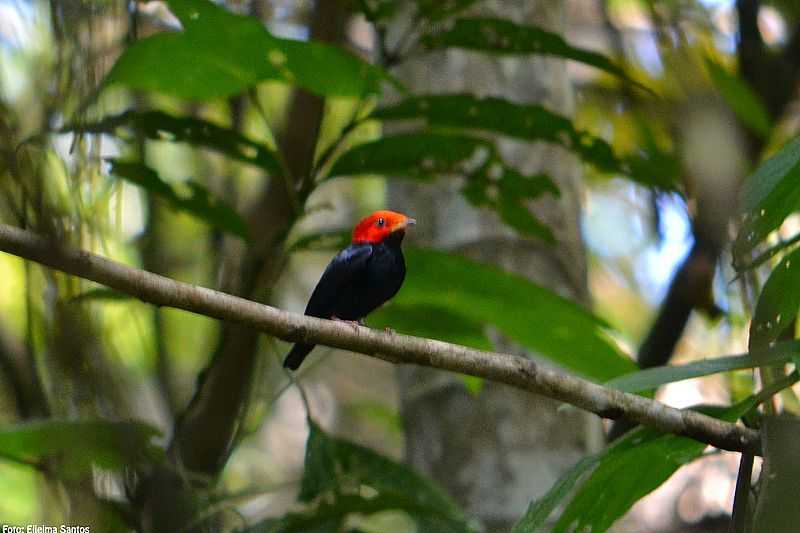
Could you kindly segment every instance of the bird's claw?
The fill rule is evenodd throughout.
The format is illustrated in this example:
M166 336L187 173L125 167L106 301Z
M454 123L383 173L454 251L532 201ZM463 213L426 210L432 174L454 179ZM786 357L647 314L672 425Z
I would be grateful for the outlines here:
M363 319L355 320L351 320L341 319L335 316L331 316L331 320L339 322L343 322L351 325L354 329L358 329L359 326L365 326Z
M393 328L386 326L384 329L385 332L389 334L394 335L396 334L396 332Z

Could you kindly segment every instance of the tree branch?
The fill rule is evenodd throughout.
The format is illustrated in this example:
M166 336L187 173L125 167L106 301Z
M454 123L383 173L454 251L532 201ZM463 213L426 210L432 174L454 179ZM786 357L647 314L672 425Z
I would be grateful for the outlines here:
M287 175L272 177L260 198L250 210L248 224L257 239L245 252L237 273L227 276L225 290L255 299L264 297L264 288L271 288L285 264L284 245L286 235L301 214L303 205L313 186L311 171L325 104L322 98L302 90L296 90L289 108L286 131L281 135L279 146ZM187 470L214 478L225 465L246 403L256 362L258 336L248 329L235 324L225 324L212 360L200 376L195 394L186 409L180 414L169 449L170 455ZM314 40L337 43L344 31L347 12L342 1L329 0L315 5L311 22L311 35Z
M468 374L503 383L577 406L606 418L623 418L667 432L690 437L722 449L760 454L759 432L689 410L672 408L650 399L610 389L564 372L541 367L530 359L506 354L482 351L439 341L380 331L288 312L213 290L192 285L120 264L89 252L65 248L58 242L12 226L0 225L0 250L76 276L91 280L155 305L172 307L227 321L239 323L286 341L319 344L365 354L395 363L415 364Z

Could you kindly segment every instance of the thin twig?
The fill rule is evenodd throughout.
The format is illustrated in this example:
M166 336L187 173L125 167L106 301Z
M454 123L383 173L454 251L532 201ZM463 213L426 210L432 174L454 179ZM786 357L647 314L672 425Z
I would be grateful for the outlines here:
M280 179L283 179L286 183L287 196L294 212L300 211L300 203L291 176L288 165L281 150L274 150L275 156L278 161L280 167L281 173ZM248 90L248 97L253 106L262 120L265 128L272 133L267 114L260 100L256 88L252 88ZM275 176L270 177L275 179Z
M735 491L731 522L729 532L732 533L747 533L748 529L748 507L750 495L751 482L754 460L754 456L748 453L741 453L739 469Z
M365 99L361 98L357 103L352 116L350 120L342 129L336 140L327 147L320 156L315 163L311 173L314 183L321 181L320 173L336 152L343 144L351 132L363 123L364 119L360 117L364 109Z
M789 374L765 384L761 391L754 396L755 407L754 408L772 398L776 394L784 389L793 385L800 380L800 375L797 370L795 370Z

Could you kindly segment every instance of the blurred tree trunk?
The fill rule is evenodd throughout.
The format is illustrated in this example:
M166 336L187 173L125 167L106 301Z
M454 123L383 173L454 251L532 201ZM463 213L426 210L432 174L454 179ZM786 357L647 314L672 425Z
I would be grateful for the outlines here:
M541 496L569 466L589 450L597 447L601 439L600 424L579 411L557 412L557 402L488 382L478 397L469 394L457 377L425 368L402 368L398 372L406 431L406 459L417 468L430 474L491 531L507 531L525 510L531 499ZM506 228L492 212L474 209L463 200L456 182L420 186L394 181L390 190L391 207L406 211L420 222L410 237L420 244L446 248L523 275L563 295L586 304L588 297L585 253L579 227L581 163L565 150L549 145L534 145L503 140L499 144L506 160L527 172L547 172L560 187L561 197L538 202L531 208L553 228L559 243L551 247L537 241L522 239ZM573 92L564 61L546 58L524 59L489 59L480 55L451 50L426 57L402 67L398 74L416 93L469 91L502 96L518 102L537 103L569 117L574 109ZM537 24L556 32L564 32L565 9L562 2L491 1L485 15L513 18L516 22ZM515 350L496 335L502 350Z

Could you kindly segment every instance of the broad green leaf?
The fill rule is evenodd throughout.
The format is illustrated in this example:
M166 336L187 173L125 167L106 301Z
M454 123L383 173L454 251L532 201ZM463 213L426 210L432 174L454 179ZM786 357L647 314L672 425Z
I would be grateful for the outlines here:
M498 213L502 221L522 235L537 237L549 244L555 243L555 238L551 229L534 216L528 201L547 193L557 196L561 193L551 179L546 174L523 175L514 168L506 166L499 160L486 168L486 172L474 173L462 192L473 205L492 208Z
M372 497L367 497L355 494L338 495L330 502L324 501L302 512L290 513L279 519L270 519L251 527L240 530L240 533L339 533L348 516L353 514L368 515L394 509L401 509L407 512L413 517L416 512L420 517L417 521L418 531L428 533L465 533L469 530L462 521L446 517L432 517L428 508L418 509L412 499L399 493L390 495L378 494Z
M683 182L682 167L679 157L674 153L667 150L659 143L654 126L642 113L634 110L631 118L632 122L632 130L638 138L637 148L635 152L622 157L622 166L628 177L634 181L646 186L673 192L680 192L680 186Z
M278 38L272 35L258 19L233 13L207 0L169 0L168 5L183 24L183 31L156 34L135 43L124 51L104 80L104 85L120 84L135 89L159 92L190 100L206 100L234 95L264 80L278 80L298 86L323 96L362 96L379 91L379 83L385 76L381 70L334 46L318 42L305 42Z
M797 172L800 159L800 136L786 143L778 152L761 164L757 170L744 181L742 193L743 209L748 212L765 207L765 203L781 183L787 181L798 181L792 177L793 172Z
M176 117L160 111L137 112L128 111L118 115L111 116L95 123L70 125L61 131L116 134L117 129L127 127L150 139L187 143L195 147L202 147L212 149L232 159L257 166L272 176L282 175L281 166L274 150L264 145L250 139L236 131L199 119L187 117Z
M408 120L423 119L431 126L477 129L489 131L531 141L547 141L565 146L602 170L615 171L619 169L619 162L608 143L585 132L578 131L567 117L561 116L535 104L518 104L502 98L488 97L481 98L470 94L416 95L397 104L381 108L372 113L372 117L381 120Z
M730 73L721 65L710 58L706 58L706 64L713 83L721 95L741 121L761 137L767 137L772 127L771 120L764 105L758 96L747 83L746 81L737 76Z
M246 224L233 208L212 196L210 192L198 183L191 181L185 183L188 190L182 193L160 178L157 173L145 165L140 163L109 160L112 165L111 174L141 187L164 198L172 208L189 213L203 221L213 226L236 235L244 239L248 239L248 230Z
M570 45L560 35L532 25L520 25L506 19L494 18L460 18L448 29L425 37L422 42L429 48L455 47L483 52L506 55L511 54L517 55L528 54L551 55L580 62L597 68L616 76L631 80L622 68L600 53Z
M176 208L184 210L213 226L236 235L246 240L249 238L247 224L237 212L228 204L220 200L201 184L188 179L185 184L188 188L188 195L179 193L179 202L175 204Z
M318 509L305 512L289 513L281 518L270 518L251 526L235 530L238 533L340 533L342 522L350 511L356 509L356 505L349 502L341 507L335 505L323 504Z
M389 328L407 334L425 338L430 338L487 351L494 350L493 346L485 332L485 324L475 321L454 309L441 306L425 304L417 305L405 305L392 302L371 315L366 321L370 326L376 328ZM474 394L478 394L482 389L484 381L474 376L462 375L461 378L468 390Z
M518 231L521 235L535 236L548 243L554 243L555 239L550 228L540 221L532 214L529 207L519 202L516 197L509 195L503 195L499 197L495 207L503 222Z
M433 304L405 304L392 302L371 315L367 320L369 326L377 329L388 328L408 334L426 338L430 338L487 351L493 350L493 346L486 334L484 324L474 320L455 309Z
M346 513L352 512L369 513L392 509L405 511L414 519L429 524L441 524L441 529L426 529L426 531L466 531L470 529L469 522L453 501L439 488L430 481L408 468L359 445L327 435L313 420L309 419L309 436L306 449L305 469L298 498L307 503L321 500L323 509L328 503L336 514L340 503ZM365 486L374 493L369 497L364 498Z
M795 355L800 354L800 342L783 342L769 349L761 351L756 355L747 354L743 355L719 357L711 359L707 359L683 365L653 367L617 377L605 383L605 386L632 393L653 389L665 384L729 371L751 368L767 364L785 363L791 360Z
M602 456L588 456L581 460L561 477L551 489L545 495L531 503L526 513L518 523L512 528L512 533L534 533L544 527L548 518L558 506L572 491L580 479L589 471L597 465Z
M626 177L642 185L668 191L678 191L682 171L680 162L676 156L659 148L653 143L641 150L635 155L628 155L621 160L621 167Z
M432 179L438 175L462 175L466 178L463 192L468 201L477 207L487 207L496 210L503 220L521 234L540 238L548 242L554 241L551 230L534 217L526 203L546 193L558 194L558 190L549 177L542 175L524 175L501 160L493 143L485 139L463 135L454 135L426 132L394 135L358 145L341 155L332 166L329 176L369 174L387 174L420 179Z
M579 488L553 529L553 533L569 531L589 531L596 533L605 531L640 499L665 482L681 466L699 457L706 445L687 438L675 438L671 436L661 436L654 438L650 435L643 436L641 430L635 430L631 436L644 439L637 445L632 445L633 439L626 441L627 446L615 447L603 457L592 474Z
M741 260L772 232L780 226L787 216L800 209L800 136L786 144L780 151L760 165L758 169L744 181L742 196L742 205L745 216L734 245L734 252L738 264L744 264L749 261Z
M797 249L785 256L779 264L773 270L764 286L758 299L754 316L751 322L749 336L749 348L751 352L764 349L774 344L784 330L788 327L794 327L795 320L800 306L800 249Z
M493 153L493 147L489 141L464 135L452 135L433 133L413 133L393 135L358 145L341 155L334 163L329 173L329 177L363 174L408 174L418 178L431 178L437 174L450 173L462 173L469 174L486 165Z
M451 316L464 316L468 324L481 324L495 327L509 339L564 367L600 382L636 370L635 364L618 350L607 334L607 325L582 307L527 279L457 255L431 250L408 248L405 252L408 271L404 286L392 302L402 308L415 307L420 313L414 320L434 323L441 318L438 309L448 309Z
M749 262L742 264L734 261L734 266L737 272L741 272L759 267L760 266L777 255L793 247L800 242L800 232L790 239L782 240L773 246L769 247Z
M41 463L46 460L53 460L60 477L73 479L90 472L93 464L107 469L119 470L157 460L161 457L161 451L150 441L160 433L151 426L136 422L115 422L98 420L79 421L43 420L35 422L4 426L0 430L0 456L25 462Z
M598 533L605 531L640 499L662 484L680 467L700 457L707 445L689 438L660 433L650 428L637 428L624 436L598 456L597 466L587 478L578 487L552 531L556 533L575 531ZM752 407L753 399L749 398L728 408L710 407L698 409L706 414L728 421L734 421ZM518 532L536 531L531 529Z
M440 489L431 482L407 467L364 447L351 442L328 435L313 420L309 420L309 436L306 449L305 468L299 496L300 501L309 502L329 491L339 492L345 494L351 491L360 493L362 485L366 485L378 492L401 490L408 493L410 497L420 505L434 507L442 513L461 513L455 503Z
M607 142L586 132L577 129L569 118L550 111L537 104L521 104L494 97L479 97L469 94L446 94L409 97L397 104L381 108L372 113L372 118L386 121L395 120L424 120L429 126L488 131L528 141L543 141L560 145L577 154L583 160L603 172L625 174L645 185L666 188L675 188L674 166L665 165L664 158L655 158L653 154L648 153L625 159L618 158Z
M467 9L479 0L415 0L419 15L431 22L437 22L449 17L457 14Z

